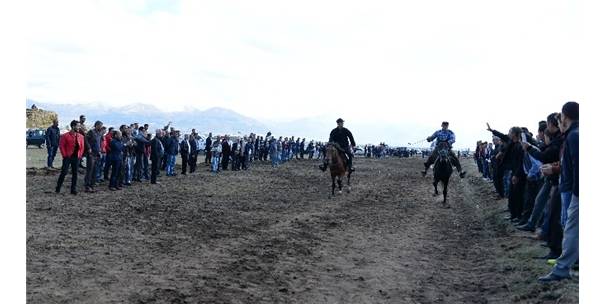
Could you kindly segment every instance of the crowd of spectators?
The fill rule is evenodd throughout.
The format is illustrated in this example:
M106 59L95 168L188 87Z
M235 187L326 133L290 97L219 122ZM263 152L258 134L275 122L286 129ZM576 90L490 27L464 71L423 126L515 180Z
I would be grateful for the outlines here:
M478 141L474 157L478 170L482 175L484 180L493 183L497 199L507 198L509 214L506 218L520 230L536 234L537 239L545 242L549 251L543 258L553 265L552 271L538 280L542 282L549 282L570 278L570 269L578 263L579 251L578 243L579 221L578 215L579 209L579 105L575 102L566 102L560 112L551 113L543 120L539 121L536 136L527 128L514 126L505 134L493 129L487 123L487 130L492 133L492 143Z

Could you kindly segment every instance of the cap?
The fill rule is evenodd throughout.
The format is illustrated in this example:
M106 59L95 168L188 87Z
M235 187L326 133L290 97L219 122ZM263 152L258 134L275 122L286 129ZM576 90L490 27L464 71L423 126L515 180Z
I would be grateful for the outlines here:
M345 121L341 118L339 118L335 121L338 123L341 123Z
M450 124L446 121L444 121L443 120L442 125L448 125Z

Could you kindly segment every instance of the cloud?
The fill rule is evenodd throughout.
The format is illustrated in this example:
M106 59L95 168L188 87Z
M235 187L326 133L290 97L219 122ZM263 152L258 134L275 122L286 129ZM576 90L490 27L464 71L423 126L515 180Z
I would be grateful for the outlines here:
M579 76L584 57L579 56L578 45L582 38L578 4L568 1L511 1L506 4L486 1L440 1L422 2L381 1L372 3L365 1L308 1L297 3L281 1L80 1L37 1L33 7L28 36L29 41L28 84L47 83L43 86L27 85L28 97L49 102L101 102L116 105L135 102L151 103L165 110L188 106L203 108L222 106L259 118L293 118L329 114L360 120L397 123L406 120L429 129L443 120L470 122L469 128L483 128L483 120L502 120L503 130L514 124L530 126L547 114L546 107L558 108L565 100L578 99L586 88Z

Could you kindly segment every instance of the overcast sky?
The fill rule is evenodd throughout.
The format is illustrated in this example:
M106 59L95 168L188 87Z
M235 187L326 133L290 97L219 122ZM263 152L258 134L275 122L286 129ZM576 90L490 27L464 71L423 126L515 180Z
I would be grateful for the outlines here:
M329 114L349 121L415 123L419 129L419 139L429 135L425 133L438 129L442 120L449 120L462 145L471 146L480 137L489 141L484 122L504 132L513 125L527 126L534 132L538 122L570 100L580 101L589 91L579 75L587 60L579 50L582 34L582 8L577 1L548 0L472 1L435 0L431 1L199 1L192 0L114 1L76 0L72 1L34 1L28 17L27 98L49 103L87 103L98 102L114 105L130 103L150 103L165 111L179 110L186 106L204 109L218 105L257 119L285 120Z

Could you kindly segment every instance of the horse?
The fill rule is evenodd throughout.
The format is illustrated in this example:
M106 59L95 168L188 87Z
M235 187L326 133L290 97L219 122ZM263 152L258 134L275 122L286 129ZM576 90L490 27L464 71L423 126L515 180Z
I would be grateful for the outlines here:
M328 160L329 167L332 181L332 195L335 196L335 180L337 181L339 189L338 193L341 194L342 192L342 179L347 171L347 192L349 192L350 181L351 171L346 169L346 161L341 155L340 151L340 147L335 143L328 143L326 147L326 156Z
M434 196L440 195L437 189L437 184L442 181L443 189L443 205L448 208L447 199L448 183L453 170L448 148L443 146L439 148L433 170L433 176ZM438 147L435 148L438 149Z

